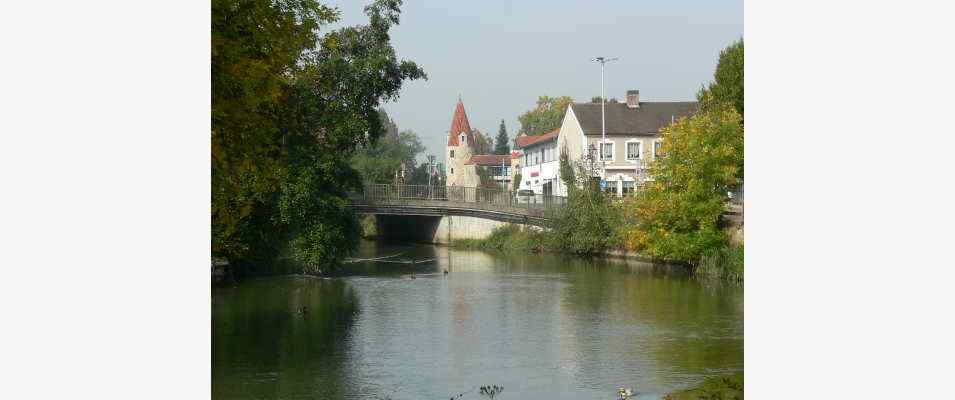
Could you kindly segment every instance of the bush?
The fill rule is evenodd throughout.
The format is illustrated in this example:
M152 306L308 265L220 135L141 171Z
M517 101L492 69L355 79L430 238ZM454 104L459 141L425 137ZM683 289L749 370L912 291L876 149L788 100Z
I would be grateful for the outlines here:
M454 241L453 246L460 248L504 252L512 251L529 252L539 252L543 250L544 238L545 233L529 228L522 229L519 225L508 224L504 226L497 228L485 239L462 239Z
M700 262L694 272L696 276L709 279L718 279L735 282L743 282L744 251L742 246L730 246L720 248L701 258Z
M621 247L621 241L617 227L623 222L623 213L619 206L606 196L593 184L587 183L583 188L569 187L568 204L553 213L547 232L547 241L548 247L560 251L582 255L598 253Z

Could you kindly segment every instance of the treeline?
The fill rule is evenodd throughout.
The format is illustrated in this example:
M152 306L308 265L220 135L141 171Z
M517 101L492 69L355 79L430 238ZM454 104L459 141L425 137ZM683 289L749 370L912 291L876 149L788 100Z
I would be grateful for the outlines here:
M318 35L319 28L339 20L339 10L314 2L250 2L234 0L213 0L211 6L212 41L211 46L212 120L211 248L213 256L227 258L232 264L251 272L270 267L278 258L289 259L306 271L315 272L335 265L358 245L359 225L354 214L345 208L345 193L361 185L361 175L350 163L351 157L362 148L376 142L387 130L378 110L382 102L396 99L404 81L426 78L425 72L412 61L398 60L389 39L390 28L399 23L401 0L376 0L365 8L369 24L342 28Z
M460 244L469 247L503 250L544 250L583 254L605 253L612 250L629 250L655 259L705 266L701 269L705 274L742 280L742 247L732 245L720 219L727 201L727 193L742 183L743 177L743 44L741 39L722 51L713 81L697 94L701 109L692 116L675 121L661 131L663 157L656 158L650 165L649 174L652 179L624 201L618 201L604 195L594 179L595 171L587 170L583 164L572 165L563 154L560 160L561 175L569 189L568 205L555 213L547 230L538 231L509 228L499 230L487 241L470 241ZM545 111L552 107L545 104Z
M412 130L399 130L396 122L392 120L384 110L379 110L379 116L386 128L386 134L376 141L367 143L352 157L352 164L361 177L363 182L376 184L393 183L403 170L405 175L401 178L404 184L424 185L430 182L435 185L443 184L444 173L433 168L426 162L419 162L419 156L424 152L425 148L419 136Z

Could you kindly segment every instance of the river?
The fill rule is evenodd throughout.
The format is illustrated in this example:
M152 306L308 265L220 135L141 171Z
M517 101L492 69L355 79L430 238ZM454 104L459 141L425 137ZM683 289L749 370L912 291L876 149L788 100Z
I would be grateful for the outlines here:
M368 262L348 265L342 275L330 278L291 276L254 278L212 289L212 397L218 399L446 399L462 394L461 399L482 399L476 388L487 384L505 388L496 399L615 399L617 387L633 387L637 399L657 399L671 391L691 386L710 376L743 370L743 290L737 286L705 285L688 277L684 271L618 260L588 259L551 255L498 255L436 246L363 242L357 258L402 253L402 257L435 258L433 262L416 265Z

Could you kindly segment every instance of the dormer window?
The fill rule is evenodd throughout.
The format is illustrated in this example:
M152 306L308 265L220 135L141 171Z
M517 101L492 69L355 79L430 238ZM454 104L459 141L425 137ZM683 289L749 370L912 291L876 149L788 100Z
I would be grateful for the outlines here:
M467 140L466 135L462 133L460 136L460 139L461 145L467 145Z

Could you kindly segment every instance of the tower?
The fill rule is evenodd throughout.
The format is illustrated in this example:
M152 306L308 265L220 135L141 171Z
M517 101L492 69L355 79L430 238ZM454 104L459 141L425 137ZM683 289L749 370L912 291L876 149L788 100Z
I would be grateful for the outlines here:
M448 138L445 155L445 160L446 186L461 186L465 185L465 163L471 158L473 151L473 141L474 139L460 95L454 111L450 128L448 132Z

